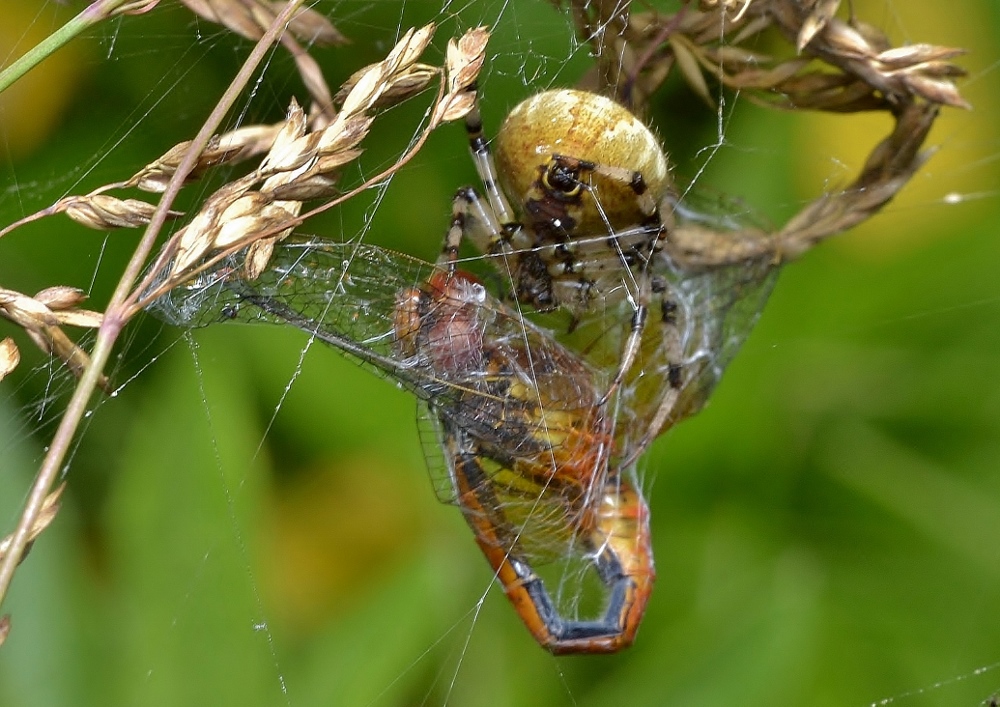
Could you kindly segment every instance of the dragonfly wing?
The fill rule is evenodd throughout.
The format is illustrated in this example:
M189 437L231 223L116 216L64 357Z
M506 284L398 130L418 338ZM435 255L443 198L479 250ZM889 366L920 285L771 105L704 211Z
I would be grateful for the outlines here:
M276 246L269 268L254 280L246 277L239 255L220 263L193 282L162 297L153 306L154 313L173 324L203 326L222 321L289 324L375 368L380 374L417 394L430 422L422 433L436 493L445 502L454 502L453 460L439 451L460 434L476 450L501 512L518 531L518 537L539 539L539 544L552 545L550 537L566 535L573 527L565 515L586 505L593 488L601 488L608 469L610 434L597 401L601 374L555 341L551 335L483 292L481 300L452 299L428 286L435 272L434 266L375 246L290 239ZM412 341L402 342L397 331L401 293L413 292L424 298Z
M448 397L452 386L433 375L426 367L398 350L394 329L394 317L398 293L421 284L434 271L434 266L398 253L362 244L340 243L316 239L290 239L277 245L268 268L255 279L246 278L242 252L224 260L192 281L175 288L152 303L148 310L170 324L190 328L230 321L292 325L370 366L378 373L401 384L421 398Z
M773 287L778 271L777 262L769 256L725 265L684 270L663 253L658 253L650 263L653 297L643 330L639 352L617 396L615 436L618 459L635 459L656 435L700 410L754 326ZM628 288L622 283L599 294L589 310L579 313L568 323L557 319L565 314L548 315L543 321L562 333L558 338L570 348L581 352L592 367L607 372L616 371L632 327L633 303L621 294ZM699 228L710 222L714 234L731 232L735 241L742 232L740 224L727 213L717 217L688 209L678 213L679 228ZM754 227L754 233L766 233ZM657 429L650 435L651 425Z

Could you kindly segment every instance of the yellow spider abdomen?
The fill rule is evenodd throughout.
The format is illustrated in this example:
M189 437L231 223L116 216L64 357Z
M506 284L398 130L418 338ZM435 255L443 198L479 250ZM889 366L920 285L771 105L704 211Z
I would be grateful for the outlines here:
M509 196L522 202L517 206L523 210L527 195L538 192L546 169L555 155L641 175L645 190L657 204L670 184L668 162L659 142L650 130L626 108L606 97L580 90L560 89L543 92L525 100L511 110L497 134L495 152L501 185ZM602 232L606 227L595 203L595 198L614 228L622 228L641 223L648 214L643 214L629 180L611 179L598 171L583 176L593 189L589 197L582 198L574 226L578 232L594 234Z

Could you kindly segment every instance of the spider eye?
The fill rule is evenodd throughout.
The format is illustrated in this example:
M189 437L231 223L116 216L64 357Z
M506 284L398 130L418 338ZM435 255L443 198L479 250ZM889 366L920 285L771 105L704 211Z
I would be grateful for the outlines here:
M542 183L547 191L565 197L575 197L582 191L582 184L579 178L579 169L570 167L557 160L551 160L542 175Z

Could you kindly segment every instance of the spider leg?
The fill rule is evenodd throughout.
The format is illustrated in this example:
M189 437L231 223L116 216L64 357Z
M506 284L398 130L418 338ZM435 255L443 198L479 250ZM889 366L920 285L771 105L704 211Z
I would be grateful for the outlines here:
M477 104L466 116L465 123L470 151L489 204L488 211L479 204L474 205L476 212L484 215L480 223L486 224L485 230L466 227L465 234L483 254L499 257L503 264L499 269L505 274L517 301L531 304L543 312L555 308L552 296L552 277L537 249L538 244L517 217L500 185L496 164L483 133L480 113ZM459 194L468 200L472 195L479 201L474 191L464 190ZM456 232L449 240L459 237Z
M522 224L515 222L501 224L490 208L472 187L464 187L458 191L453 201L451 226L446 234L438 265L453 270L458 260L459 247L463 240L471 241L475 247L493 261L494 266L506 280L508 291L516 303L529 303L541 311L553 310L552 276L535 249L525 249Z
M478 105L475 105L471 111L466 115L465 124L470 149L478 174L482 183L495 218L505 230L512 226L516 226L517 222L508 201L500 188L495 162L483 134L481 117ZM503 233L497 228L498 237Z
M657 326L662 329L655 357L655 372L663 381L657 408L652 417L642 438L632 446L629 453L622 463L623 467L633 464L657 436L672 416L676 416L678 402L686 384L698 374L691 365L681 365L684 357L680 327L682 322L678 319L678 304L669 298L665 284L653 278L652 287L655 293L660 296L661 319Z
M462 187L456 194L452 203L452 216L451 225L445 237L441 253L438 259L438 264L453 269L458 259L459 247L463 240L469 240L484 253L493 252L489 249L496 243L505 243L501 228L494 214L484 203L473 187Z
M623 250L620 238L612 236L611 240L628 279L625 284L633 310L629 334L623 346L618 368L601 401L603 405L611 398L633 366L640 350L650 303L652 299L652 278L650 267L656 253L662 250L668 231L656 202L648 191L642 173L622 168L590 163L588 170L618 182L628 184L635 195L637 203L645 218L642 228L649 236L649 240L639 248L633 247L628 254ZM615 234L615 229L604 214L597 193L592 193L594 202L602 216L609 233ZM632 270L637 260L640 265L637 274Z
M650 298L650 278L646 276L645 268L641 273L639 288L639 296L633 302L633 314L630 326L629 334L623 346L618 368L606 391L599 402L599 406L606 404L615 393L634 364L640 350L647 317Z
M653 195L649 193L645 179L641 173L624 168L594 163L590 163L590 171L600 174L620 183L629 185L636 197L641 212L648 217L654 217L659 220L657 204Z
M655 576L648 526L648 509L642 496L627 482L617 477L607 480L592 529L583 540L592 550L592 560L602 582L608 588L610 595L603 617L592 621L567 619L560 615L542 580L525 560L516 554L517 534L501 515L485 474L473 449L463 449L452 434L448 444L453 453L453 476L459 504L480 548L492 567L508 598L538 643L554 654L614 652L631 645L645 610Z

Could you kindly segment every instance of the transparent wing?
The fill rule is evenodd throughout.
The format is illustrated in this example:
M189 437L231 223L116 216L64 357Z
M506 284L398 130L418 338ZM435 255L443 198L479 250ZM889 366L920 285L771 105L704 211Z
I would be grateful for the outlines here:
M653 264L654 276L662 275L667 287L663 300L677 304L674 322L663 316L654 327L662 338L665 328L674 327L677 331L681 353L680 369L681 389L675 410L668 420L668 426L698 412L703 406L756 323L776 282L780 261L772 256L751 258L736 263L713 265L687 270L679 267L666 256L662 254ZM768 239L774 230L743 202L702 188L688 190L673 206L678 230L711 231L713 237L736 242L749 232ZM677 363L662 361L663 349L648 358L652 367ZM636 407L648 409L648 403Z
M580 554L578 537L583 509L579 487L552 482L537 474L525 474L512 457L503 454L503 461L482 450L474 437L466 434L430 409L427 405L421 403L419 428L429 472L436 495L443 503L460 505L467 516L478 515L489 523L494 530L496 544L534 562L548 562ZM481 462L481 469L485 476L475 490L476 495L490 501L483 504L481 510L472 510L458 498L456 479L456 456L448 451L463 446L471 450ZM603 479L607 469L605 460L597 460L605 466L594 470L594 483Z
M425 402L432 429L424 440L438 495L445 501L455 502L454 460L441 451L460 435L462 451L480 458L493 504L487 510L490 522L508 529L499 536L513 545L565 549L565 541L572 537L593 504L594 488L600 488L607 476L611 443L609 424L598 402L603 376L553 339L550 333L527 321L488 294L478 286L471 276L458 277L456 293L428 283L451 282L440 269L413 258L369 245L291 239L278 245L267 270L254 280L246 279L239 256L222 262L196 280L161 297L149 308L156 316L178 326L193 327L228 321L291 324L369 365L384 376L407 387Z
M260 322L292 325L307 331L408 384L426 397L432 384L424 379L421 372L410 366L394 350L393 319L396 295L404 289L417 286L428 278L433 270L433 265L390 251L356 244L331 242L318 239L289 239L277 245L267 270L254 280L245 278L242 252L222 261L187 284L175 288L152 303L148 311L168 323L185 328L198 327L226 321Z
M660 416L653 437L701 409L757 321L777 278L778 263L773 257L761 257L738 262L687 269L680 267L663 251L648 264L655 294L642 335L640 352L617 397L618 422L615 427L617 457L632 460L651 442L650 425ZM612 374L619 367L622 351L631 329L633 306L623 293L634 290L620 280L606 285L587 311L576 312L567 323L565 314L547 315L543 320L556 331L566 332L556 336L568 346L582 353L592 366ZM695 192L675 205L676 229L710 232L717 245L731 238L734 243L749 231L762 235L768 230L757 225L743 204L715 196L705 197ZM666 399L670 408L661 415L661 406Z

